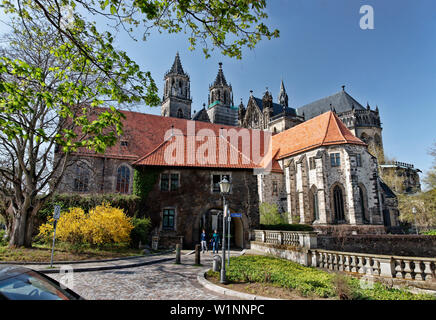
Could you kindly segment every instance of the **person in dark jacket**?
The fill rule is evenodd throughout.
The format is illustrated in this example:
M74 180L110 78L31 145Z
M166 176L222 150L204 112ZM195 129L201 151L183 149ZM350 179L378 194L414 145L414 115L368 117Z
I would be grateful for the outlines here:
M215 250L218 254L218 248L220 243L220 239L218 234L216 229L215 231L214 229L214 233L213 233L211 241L213 249L213 255L215 252Z
M203 251L208 251L207 244L206 233L204 229L202 231L200 241L201 239L201 248L203 254L205 252Z

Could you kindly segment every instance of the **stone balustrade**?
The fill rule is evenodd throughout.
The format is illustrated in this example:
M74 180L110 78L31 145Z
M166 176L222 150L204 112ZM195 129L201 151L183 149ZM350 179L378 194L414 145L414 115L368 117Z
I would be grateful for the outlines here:
M285 245L304 248L309 249L315 249L317 245L317 233L309 231L285 231L263 230L254 230L255 234L255 241L260 242L266 243L274 245Z
M428 281L436 279L435 273L436 267L436 258L406 257L397 256L379 255L356 253L351 253L335 251L321 250L313 250L311 253L311 265L322 268L341 271L389 277L407 280L421 280Z
M436 258L396 256L347 252L317 249L317 238L315 232L276 231L264 230L255 230L255 242L252 242L252 248L257 251L261 251L294 261L305 265L339 271L365 275L377 276L402 280L412 280L430 282L436 282ZM281 245L289 245L285 248Z

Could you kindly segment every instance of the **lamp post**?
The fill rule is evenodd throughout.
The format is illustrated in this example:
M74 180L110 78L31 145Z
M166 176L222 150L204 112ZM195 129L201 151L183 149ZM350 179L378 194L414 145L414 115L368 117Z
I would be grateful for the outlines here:
M226 195L228 195L230 190L231 185L229 181L224 177L222 181L219 183L220 187L220 189L223 199L223 226L222 247L222 264L220 276L220 283L224 284L227 283L225 265L225 239L226 219L228 211L228 209L226 199Z
M414 216L415 226L416 233L418 236L418 227L416 221L416 213L417 211L415 207L412 207L412 212Z

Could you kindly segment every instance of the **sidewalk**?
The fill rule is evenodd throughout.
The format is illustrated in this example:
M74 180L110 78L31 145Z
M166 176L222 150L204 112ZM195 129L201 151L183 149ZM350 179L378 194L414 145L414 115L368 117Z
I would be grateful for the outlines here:
M167 252L163 253L144 256L120 258L115 259L96 261L98 260L89 261L53 262L53 268L50 268L50 263L38 264L27 264L24 266L41 272L46 274L53 273L58 273L61 269L67 266L72 267L74 272L84 272L108 270L120 269L137 267L147 265L174 260L175 256L175 252Z

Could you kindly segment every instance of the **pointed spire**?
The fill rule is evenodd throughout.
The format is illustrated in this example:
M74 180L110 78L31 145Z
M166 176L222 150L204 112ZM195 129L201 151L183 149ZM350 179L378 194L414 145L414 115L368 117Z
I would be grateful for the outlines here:
M279 93L278 100L279 104L283 106L284 108L288 107L288 96L286 92L283 80L281 80L280 92Z
M222 62L219 62L219 68L218 73L215 80L214 85L225 86L227 86L227 83L222 70Z
M178 74L185 75L180 59L179 52L177 52L175 58L175 59L169 73L173 73Z

